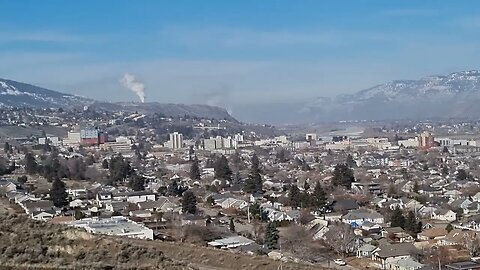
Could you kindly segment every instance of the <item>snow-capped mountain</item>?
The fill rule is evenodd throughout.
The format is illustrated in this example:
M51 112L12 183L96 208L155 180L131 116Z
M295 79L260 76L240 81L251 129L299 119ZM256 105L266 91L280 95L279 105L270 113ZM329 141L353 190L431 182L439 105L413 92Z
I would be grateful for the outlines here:
M225 109L213 106L204 105L198 104L194 105L176 104L164 104L155 102L145 103L115 103L101 102L73 95L62 93L28 84L4 79L0 79L0 107L23 107L54 108L67 107L71 108L75 107L80 108L87 105L98 110L111 111L136 111L144 113L159 113L168 116L179 116L188 115L196 117L203 117L217 119L224 119L232 121L236 121Z
M321 120L376 120L399 119L429 119L436 118L440 119L453 118L480 118L480 106L477 105L480 100L480 71L473 70L452 73L445 76L430 76L415 80L398 80L379 85L348 95L340 95L333 98L319 98L305 105L299 111L314 116L310 121Z
M24 83L3 79L0 79L0 106L23 107L33 107L54 108L70 106L81 106L93 103L93 101L88 99L68 94L61 93L32 85Z

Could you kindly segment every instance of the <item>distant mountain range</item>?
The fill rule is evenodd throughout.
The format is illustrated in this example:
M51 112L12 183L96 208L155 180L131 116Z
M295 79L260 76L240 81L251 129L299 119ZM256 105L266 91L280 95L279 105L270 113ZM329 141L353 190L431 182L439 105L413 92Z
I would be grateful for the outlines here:
M224 109L219 107L204 105L166 104L154 102L148 103L115 103L101 102L90 99L63 93L28 84L0 78L0 107L34 107L43 108L78 107L89 106L93 108L112 111L128 111L146 113L159 113L168 116L178 116L189 115L195 117L209 118L218 120L223 119L233 121L237 121Z
M295 103L269 104L262 107L244 110L251 114L263 117L262 122L282 123L315 122L325 122L347 120L400 120L405 119L414 120L437 119L468 118L476 119L480 118L480 71L473 70L452 73L444 76L430 76L416 80L397 80L382 84L347 95L339 95L335 97L320 97L304 103L299 102ZM247 115L242 118L249 119L251 115Z
M242 119L250 122L279 124L288 123L302 123L361 120L400 120L404 119L413 120L461 118L480 119L480 70L456 72L442 76L430 76L415 80L397 80L382 84L348 95L339 95L335 97L319 97L307 102L268 104L235 108L236 114ZM206 105L163 104L154 102L150 103L112 103L100 102L85 98L58 92L27 84L8 80L0 79L0 106L33 107L68 107L88 105L98 109L136 111L146 113L160 113L167 116L186 115L236 121L225 109Z
M468 71L457 72L444 76L431 76L415 80L398 80L375 86L350 95L340 95L334 98L320 98L302 108L304 112L313 113L323 120L333 119L338 120L376 120L399 119L428 119L437 118L441 119L452 118L480 118L480 107L478 103L480 99L480 71Z

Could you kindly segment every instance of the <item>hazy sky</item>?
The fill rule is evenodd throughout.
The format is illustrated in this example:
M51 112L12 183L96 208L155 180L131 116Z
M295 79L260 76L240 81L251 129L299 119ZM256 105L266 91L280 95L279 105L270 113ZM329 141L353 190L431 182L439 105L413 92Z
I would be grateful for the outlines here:
M256 104L279 102L299 102L319 96L329 96L357 91L393 79L413 79L428 75L480 68L480 1L384 1L353 0L349 1L291 0L237 0L191 0L111 1L107 0L77 1L20 1L0 0L0 78L13 79L101 100L118 101L137 100L136 96L121 86L119 81L124 73L132 73L145 83L147 101L201 103L225 106L233 109Z

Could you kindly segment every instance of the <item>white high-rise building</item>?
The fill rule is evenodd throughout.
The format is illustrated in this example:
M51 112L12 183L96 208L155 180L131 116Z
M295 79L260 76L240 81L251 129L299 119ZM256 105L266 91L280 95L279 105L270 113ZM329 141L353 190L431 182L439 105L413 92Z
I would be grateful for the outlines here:
M176 132L172 133L171 132L170 137L169 144L170 148L174 149L178 149L183 148L183 134Z

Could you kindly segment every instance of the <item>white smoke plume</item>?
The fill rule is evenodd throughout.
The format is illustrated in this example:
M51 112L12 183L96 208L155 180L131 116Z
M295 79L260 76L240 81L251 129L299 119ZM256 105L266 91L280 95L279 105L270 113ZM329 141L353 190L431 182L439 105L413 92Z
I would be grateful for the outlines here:
M120 78L120 82L123 86L131 91L137 95L142 103L146 102L145 101L145 85L137 80L135 76L129 73L125 73L121 79Z

